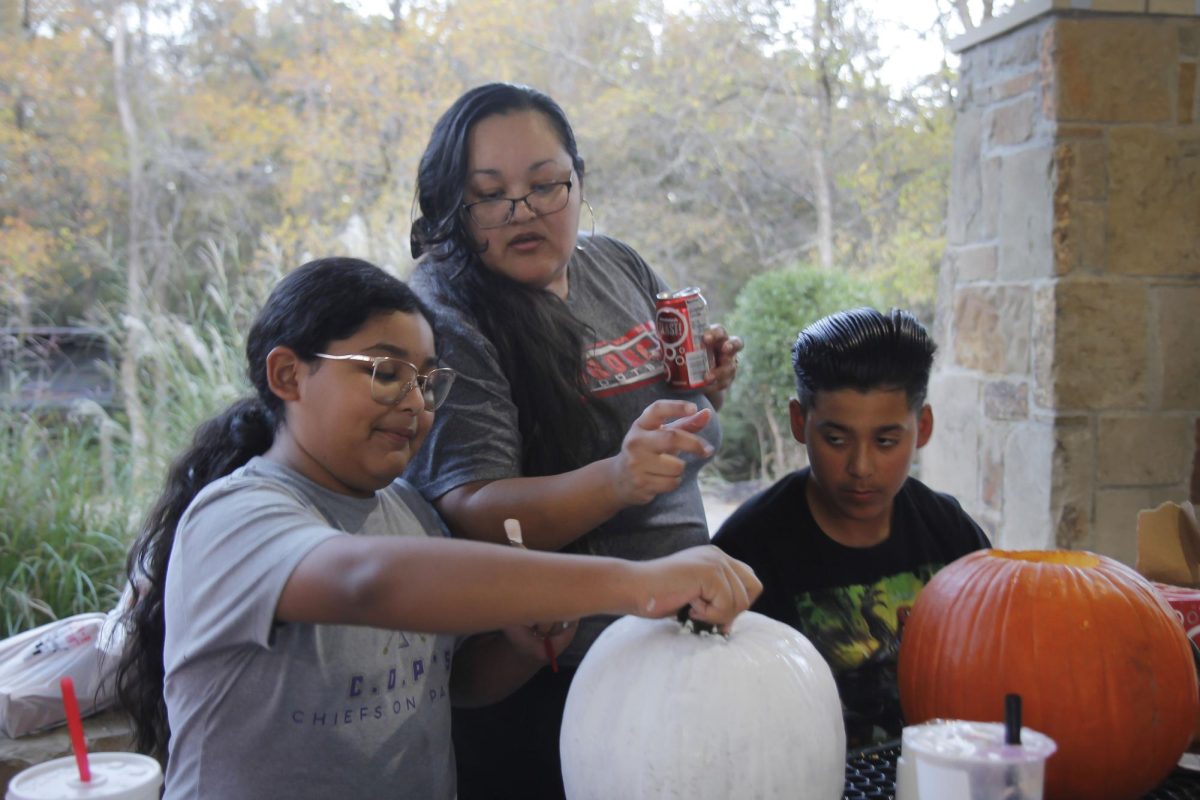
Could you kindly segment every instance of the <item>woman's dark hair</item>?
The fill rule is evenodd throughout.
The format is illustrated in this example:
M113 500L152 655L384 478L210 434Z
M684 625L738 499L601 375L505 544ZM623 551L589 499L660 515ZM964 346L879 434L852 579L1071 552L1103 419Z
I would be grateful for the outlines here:
M910 409L917 410L924 404L936 346L921 323L908 311L893 309L886 316L873 308L857 308L835 313L813 323L800 332L792 348L792 360L797 382L798 399L804 408L811 408L817 392L849 388L864 392L876 389L903 389Z
M266 372L266 355L277 346L287 346L316 367L315 354L326 350L329 343L352 336L375 315L396 311L420 314L430 321L430 314L407 285L372 264L352 258L327 258L308 262L283 278L271 293L252 326L246 344L248 376L256 392L197 427L191 446L172 463L164 486L127 558L126 571L134 597L125 615L127 641L117 672L117 689L121 703L134 722L136 748L165 762L169 735L163 691L165 626L164 596L167 568L179 521L192 500L207 485L270 449L278 426L284 423L283 401L269 389Z
M527 111L540 112L553 127L582 185L584 167L571 126L559 104L545 94L525 86L494 82L465 92L437 121L421 160L417 180L417 202L421 213L411 227L410 241L413 256L429 258L435 297L468 313L497 350L500 366L508 379L518 412L522 446L522 467L525 475L556 475L610 454L613 433L619 433L614 416L602 399L591 394L586 383L585 351L592 341L591 331L569 311L565 303L550 291L526 286L484 266L480 249L467 227L463 206L468 174L468 139L473 126L488 117Z

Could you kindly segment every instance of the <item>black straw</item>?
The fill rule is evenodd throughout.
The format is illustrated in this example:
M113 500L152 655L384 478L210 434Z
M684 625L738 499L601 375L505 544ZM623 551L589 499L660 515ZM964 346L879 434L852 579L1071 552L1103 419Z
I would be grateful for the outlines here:
M1022 711L1020 694L1006 694L1005 699L1005 745L1021 745L1021 717Z

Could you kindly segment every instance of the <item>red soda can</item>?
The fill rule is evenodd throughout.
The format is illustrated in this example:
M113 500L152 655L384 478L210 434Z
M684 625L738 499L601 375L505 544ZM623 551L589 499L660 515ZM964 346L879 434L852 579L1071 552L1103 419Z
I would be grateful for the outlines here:
M705 375L710 365L710 355L703 341L703 334L707 327L707 304L698 287L689 287L675 292L660 292L656 297L656 326L663 352L668 384L676 388L695 389L705 385Z

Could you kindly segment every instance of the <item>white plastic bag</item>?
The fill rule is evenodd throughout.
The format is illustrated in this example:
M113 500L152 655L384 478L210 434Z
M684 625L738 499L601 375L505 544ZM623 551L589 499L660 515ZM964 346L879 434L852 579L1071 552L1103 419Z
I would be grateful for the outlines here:
M0 641L0 730L14 738L56 726L65 722L60 685L61 677L70 676L73 680L82 716L86 716L111 705L115 697L115 683L113 677L119 658L122 630L115 610L108 613L85 613L58 620Z

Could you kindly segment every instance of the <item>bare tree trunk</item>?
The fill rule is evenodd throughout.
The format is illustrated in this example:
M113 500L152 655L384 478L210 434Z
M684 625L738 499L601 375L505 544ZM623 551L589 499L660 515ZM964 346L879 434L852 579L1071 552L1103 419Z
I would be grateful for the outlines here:
M822 269L830 270L834 267L832 227L832 193L826 160L826 151L823 143L814 148L813 163L816 184L817 232L819 265Z
M125 140L129 174L129 209L126 281L125 343L120 372L121 391L129 424L132 485L138 485L145 468L145 456L148 440L145 415L139 391L138 376L145 316L144 297L145 272L142 257L143 232L141 219L143 186L142 175L142 153L138 125L131 105L127 48L128 34L125 9L119 4L115 12L115 33L113 47L114 88L119 117Z
M758 447L759 461L757 468L757 475L752 475L751 478L767 477L770 472L769 462L770 456L770 445L768 433L764 428L760 420L754 419L752 423L755 432L756 442Z
M833 201L832 178L828 165L829 146L832 137L833 83L837 80L829 65L828 36L832 21L832 8L830 0L816 0L811 30L814 64L817 81L817 121L816 144L812 149L817 217L817 239L820 268L828 270L834 267L833 248Z
M970 10L968 6L968 0L954 0L954 8L959 19L963 25L965 30L970 31L976 27L971 17Z
M769 399L763 399L763 417L770 431L771 447L771 471L770 480L777 480L788 473L787 454L787 442L782 432Z
M15 288L16 295L14 303L17 310L15 322L17 328L23 331L32 327L33 321L33 305L30 297L24 286Z
M979 26L973 21L969 5L969 0L953 0L953 7L956 15L962 24L965 31L970 31ZM993 18L994 14L994 0L982 0L982 11L979 25Z

